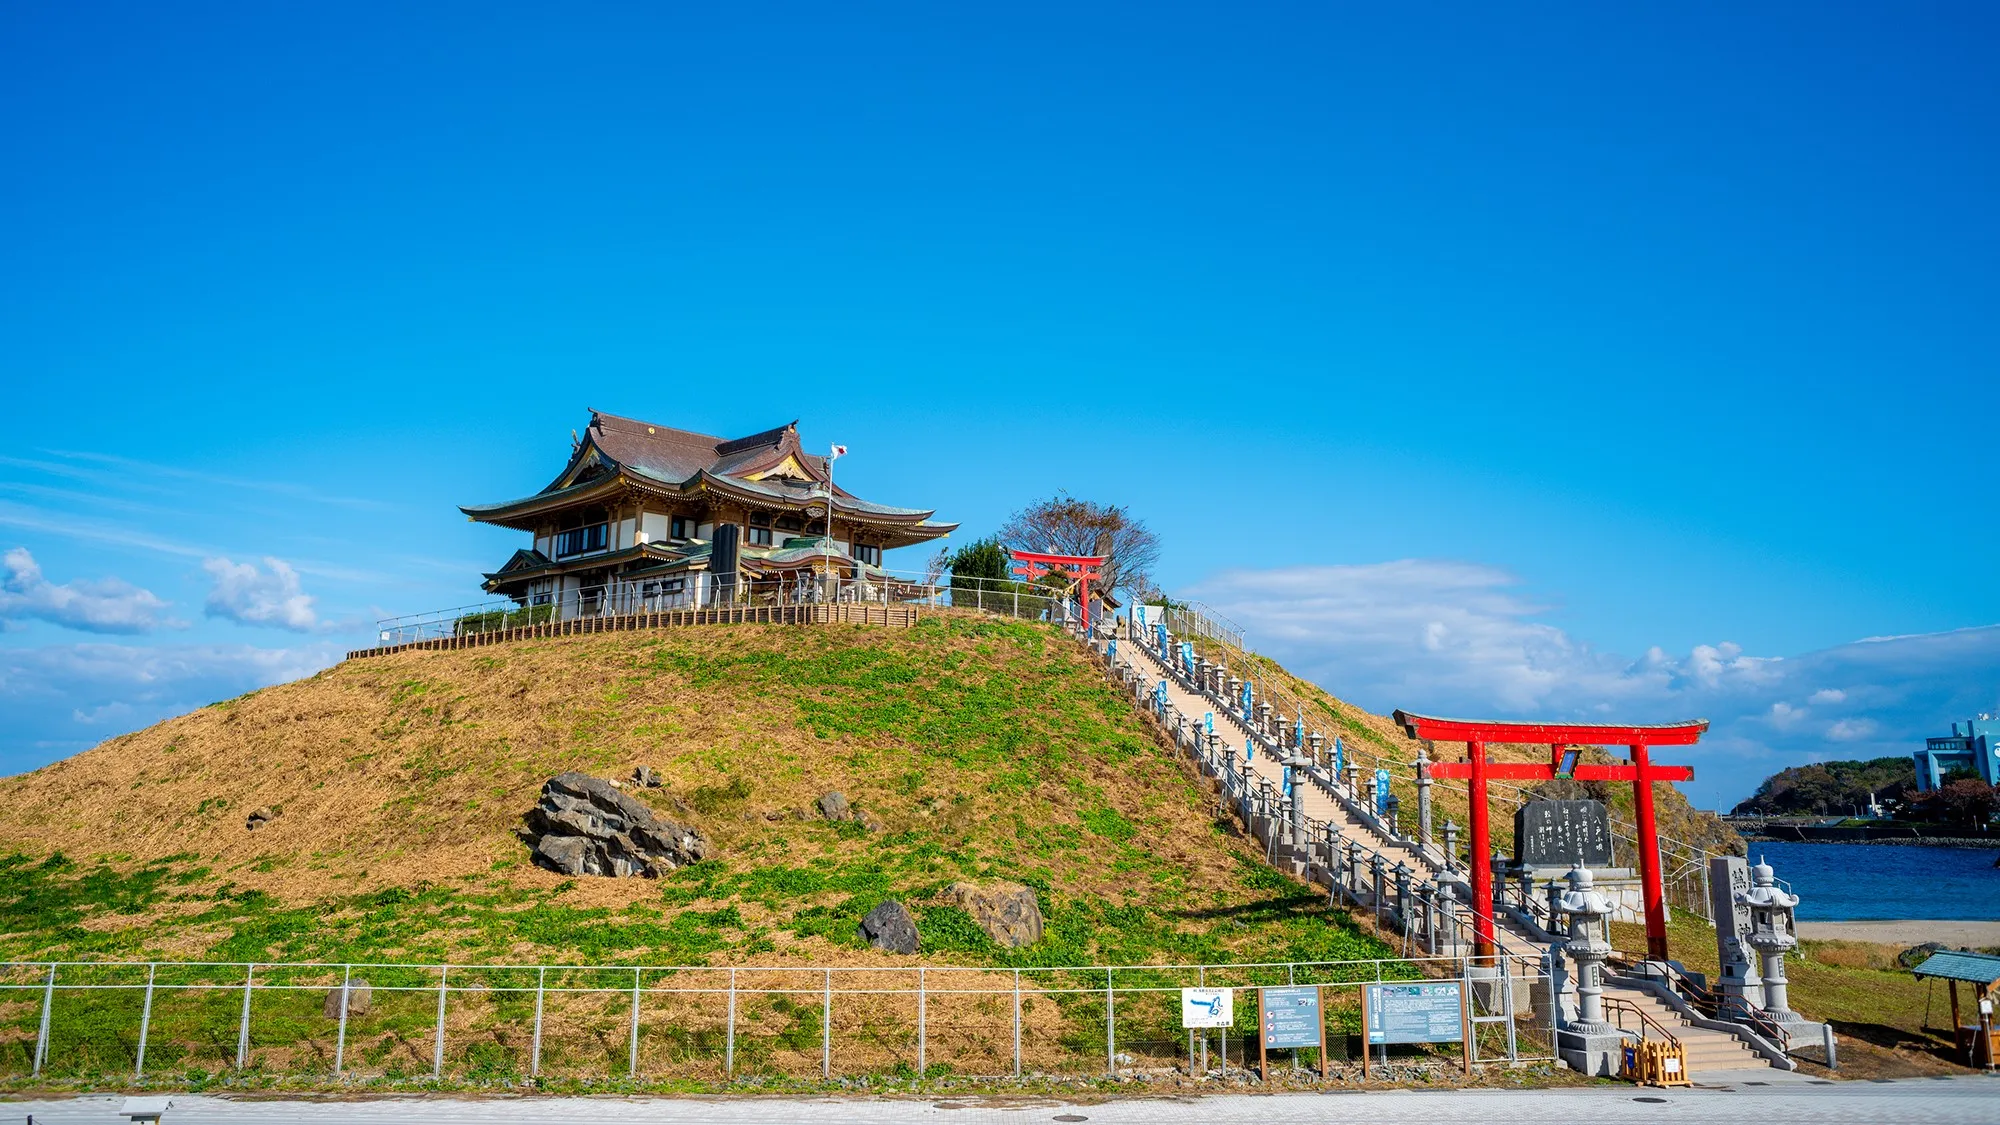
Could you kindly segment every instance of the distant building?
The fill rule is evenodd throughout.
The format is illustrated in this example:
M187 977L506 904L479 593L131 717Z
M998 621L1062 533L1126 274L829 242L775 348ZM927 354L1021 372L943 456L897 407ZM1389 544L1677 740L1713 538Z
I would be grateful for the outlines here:
M1939 788L1948 773L1961 770L1971 772L1974 776L1990 785L2000 784L2000 723L1991 714L1980 714L1976 719L1953 724L1951 735L1927 738L1925 748L1914 753L1918 791L1926 792Z
M958 525L930 521L934 511L873 504L831 484L829 459L801 449L796 423L730 440L593 411L562 472L541 491L519 500L460 508L470 519L529 532L533 540L485 578L484 588L525 605L561 605L570 613L706 604L741 580L769 589L789 581L804 589L817 574L872 581L882 575L883 551L944 537ZM832 503L831 538L827 537L829 495Z

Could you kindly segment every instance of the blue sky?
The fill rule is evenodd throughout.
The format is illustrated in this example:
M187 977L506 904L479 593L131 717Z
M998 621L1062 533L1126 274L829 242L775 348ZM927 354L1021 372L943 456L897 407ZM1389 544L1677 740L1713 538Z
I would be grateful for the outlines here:
M1163 584L1222 606L1333 689L1377 709L1715 718L1694 795L1732 801L1777 763L1890 752L2000 699L1996 409L2000 13L1983 4L1338 7L768 6L739 12L614 5L6 5L0 15L0 359L10 408L1 417L0 770L26 769L181 709L314 668L368 637L375 616L467 602L517 536L463 522L454 505L517 496L549 478L591 407L724 434L800 419L808 442L844 441L843 483L886 503L933 505L975 534L1055 488L1128 505L1164 536Z

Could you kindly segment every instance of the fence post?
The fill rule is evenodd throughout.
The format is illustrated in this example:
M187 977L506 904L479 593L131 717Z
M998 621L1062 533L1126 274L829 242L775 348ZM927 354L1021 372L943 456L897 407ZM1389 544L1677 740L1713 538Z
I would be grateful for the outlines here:
M49 966L34 1062L31 1076L39 1076L43 1068L49 1042L52 1004L58 963L51 962Z
M632 991L630 1019L631 1023L628 1050L628 1078L636 1078L639 1041L641 991L641 968L635 967Z
M250 1038L250 1017L255 964L246 965L246 974L241 1009L238 1040L236 1068L240 1070L247 1067Z
M542 1040L544 1001L546 974L546 966L539 966L538 972L531 1051L531 1077L538 1077Z
M832 1004L831 969L824 971L824 983L822 1017L822 1059L823 1079L830 1079L831 1065L831 1010Z
M927 1014L926 969L918 968L918 1062L917 1071L918 1081L922 1080L927 1070L927 1037L926 1020Z
M435 1021L433 1061L433 1079L441 1079L445 1045L449 966L446 962L440 966L440 980Z
M134 1080L143 1079L145 1057L149 1030L151 1008L154 997L157 968L157 963L148 963L148 978L142 1006L142 1014L135 1057Z
M1013 1050L1013 1076L1018 1079L1021 1075L1022 1064L1021 1055L1021 1031L1022 1001L1020 985L1020 970L1016 969L1013 973L1013 1003L1012 1026Z
M737 972L733 967L729 972L728 1001L725 1053L725 1079L733 1079L733 1063L737 1009Z
M1113 981L1114 969L1107 967L1106 1008L1107 1027L1106 1032L1107 1056L1107 1073L1115 1077L1117 1071L1115 1051L1115 999Z
M351 986L351 965L345 965L343 979L340 993L335 1064L334 1072L336 1076L340 1076L344 1068L344 1049L345 1033L348 1021Z

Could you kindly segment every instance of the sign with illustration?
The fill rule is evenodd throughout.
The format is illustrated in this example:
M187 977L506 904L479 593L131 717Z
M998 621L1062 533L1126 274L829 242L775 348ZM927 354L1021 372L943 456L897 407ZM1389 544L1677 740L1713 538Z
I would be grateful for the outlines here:
M1181 1016L1183 1029L1226 1028L1233 1024L1233 990L1226 988L1198 988L1182 988Z
M1323 1045L1323 1026L1319 988L1315 986L1268 988L1260 990L1261 1008L1262 1046L1267 1049L1317 1048Z

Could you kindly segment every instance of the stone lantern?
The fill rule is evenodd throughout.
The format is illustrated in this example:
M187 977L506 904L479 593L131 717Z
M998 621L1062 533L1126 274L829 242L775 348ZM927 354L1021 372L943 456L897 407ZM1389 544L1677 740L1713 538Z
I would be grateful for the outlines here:
M1309 748L1309 756L1318 764L1324 765L1325 760L1324 737L1322 733L1315 731L1308 736L1307 741Z
M1789 1009L1784 962L1785 955L1796 947L1795 909L1800 898L1776 886L1773 867L1761 861L1750 869L1754 886L1735 895L1736 901L1751 909L1751 928L1746 941L1760 954L1765 1012L1772 1020L1783 1023L1804 1023L1803 1017Z
M1383 815L1388 828L1389 836L1393 839L1400 838L1399 822L1400 798L1391 792L1383 801L1384 811Z
M1303 771L1312 764L1309 759L1293 754L1283 759L1284 774L1291 799L1291 818L1296 839L1303 840L1305 821L1304 805L1301 787L1304 777Z
M1569 889L1559 896L1558 906L1568 917L1568 939L1562 947L1576 966L1578 1016L1558 1033L1559 1049L1566 1063L1588 1075L1599 1076L1615 1073L1613 1059L1619 1054L1625 1036L1605 1019L1602 1001L1604 962L1613 950L1606 933L1607 921L1616 906L1609 897L1594 890L1589 870L1577 867L1568 874Z
M1460 829L1453 820L1448 819L1443 829L1444 839L1444 866L1447 871L1455 871L1457 864L1457 840Z

